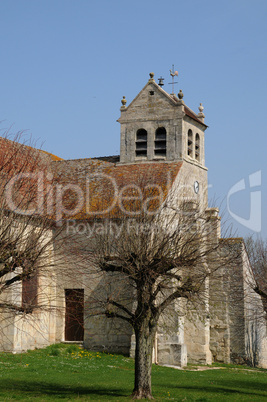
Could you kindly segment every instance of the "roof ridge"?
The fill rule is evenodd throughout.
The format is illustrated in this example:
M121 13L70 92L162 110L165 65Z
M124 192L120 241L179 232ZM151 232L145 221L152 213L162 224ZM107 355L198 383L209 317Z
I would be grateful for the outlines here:
M196 113L190 108L185 104L184 105L184 110L185 114L198 122L206 127L208 127L205 123L201 121Z

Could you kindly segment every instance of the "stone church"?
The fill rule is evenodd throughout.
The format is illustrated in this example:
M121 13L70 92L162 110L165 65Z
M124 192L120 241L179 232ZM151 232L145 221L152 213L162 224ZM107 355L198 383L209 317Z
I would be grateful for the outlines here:
M206 216L216 222L213 238L220 242L223 253L234 247L240 251L240 257L233 268L231 264L223 267L219 277L210 278L208 293L206 314L201 319L193 315L193 319L185 315L179 319L179 328L171 333L158 329L154 350L154 361L163 364L184 366L189 362L210 364L214 361L229 363L256 363L260 366L267 367L267 349L266 322L259 313L261 306L261 299L250 291L247 279L250 274L249 264L243 240L239 238L221 239L219 209L208 207L207 167L205 165L205 132L207 128L202 103L197 114L184 103L182 90L177 96L173 93L169 94L162 88L162 81L157 84L154 79L154 74L150 72L150 79L128 106L124 96L121 102L119 121L120 125L120 156L115 156L74 160L65 160L38 150L48 162L49 168L60 185L63 192L71 188L77 196L83 194L81 203L76 205L71 215L67 207L61 208L56 219L69 219L69 229L76 230L81 234L86 235L85 223L88 213L105 216L105 207L100 202L104 200L113 211L123 207L122 202L110 202L107 188L110 183L121 196L125 187L134 186L140 177L144 178L149 186L155 185L161 189L165 198L168 191L182 187L189 197L196 198L205 210ZM17 352L58 342L82 342L87 349L105 350L133 355L135 346L134 339L131 328L123 325L118 329L99 317L92 318L88 316L86 300L89 292L85 275L58 275L56 263L51 265L51 273L46 275L53 275L53 285L48 286L50 298L57 307L52 311L39 311L26 314L15 312L9 320L3 324L0 336L0 349ZM19 304L21 300L22 284L16 284L14 290L9 291L8 297L14 297L16 293ZM75 272L75 261L66 259L66 272ZM107 178L98 184L94 182L88 183L88 176ZM85 195L90 185L90 197ZM219 292L221 296L220 301L215 301ZM51 250L52 255L57 250ZM70 310L76 317L70 315Z

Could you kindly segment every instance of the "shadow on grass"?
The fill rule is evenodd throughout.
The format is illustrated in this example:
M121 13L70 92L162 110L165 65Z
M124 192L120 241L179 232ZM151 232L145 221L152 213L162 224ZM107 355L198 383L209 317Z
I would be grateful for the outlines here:
M235 395L245 396L252 397L262 397L267 400L267 384L263 382L255 381L256 382L235 380L231 381L219 381L215 379L213 385L209 379L208 381L210 384L206 386L200 385L183 385L165 384L164 385L168 390L173 389L178 390L176 391L182 390L194 393L194 392L205 393L223 394L228 396Z
M226 386L232 388L238 388L240 392L243 392L243 390L251 390L264 391L265 393L266 398L267 396L267 380L264 382L262 382L257 379L257 381L247 381L233 380L231 381L227 380L227 382Z
M45 396L51 396L62 398L70 398L70 397L86 395L91 396L102 397L106 396L107 398L114 397L129 397L130 391L125 388L125 390L111 386L106 387L102 386L95 387L87 386L64 386L56 384L49 382L45 382L23 381L13 379L15 380L5 380L4 384L0 384L0 393L11 392L19 394L23 394L27 393L30 397L36 396L40 397Z
M110 400L118 398L129 399L132 389L125 387L110 385L106 386L100 383L98 386L68 385L62 385L51 382L27 381L23 380L9 379L0 385L0 398L6 395L12 396L13 392L18 398L26 395L31 398L38 397L52 399L70 399L83 396L85 397ZM179 383L179 385L168 382L161 384L154 384L153 389L155 399L160 388L175 392L179 395L180 392L185 392L188 397L194 397L194 393L199 398L208 396L214 398L222 396L233 399L238 396L242 398L248 397L248 400L255 400L252 398L261 398L261 400L267 400L267 387L266 383L259 381L241 381L239 380L225 381L221 380L214 380L214 384L208 379L206 386L193 384L192 385Z

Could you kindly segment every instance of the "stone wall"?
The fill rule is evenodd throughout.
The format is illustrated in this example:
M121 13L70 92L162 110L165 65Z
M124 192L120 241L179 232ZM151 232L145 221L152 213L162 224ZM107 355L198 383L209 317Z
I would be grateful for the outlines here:
M228 363L256 365L266 368L266 322L264 318L262 302L252 289L251 285L253 281L253 277L242 239L236 238L231 239L222 239L220 243L220 257L223 258L224 264L220 269L215 271L210 280L210 310L211 314L210 337L210 346L214 361Z
M46 250L46 255L42 255L42 266L38 267L36 271L38 279L38 288L37 305L32 312L21 311L22 303L22 281L16 281L1 294L1 303L5 304L6 301L11 306L1 310L0 346L0 350L16 352L22 352L31 349L43 347L56 342L56 317L55 313L56 307L56 278L53 266L54 264L52 243L50 248ZM14 272L7 274L4 279L6 280L11 279L22 272L21 268L17 268ZM51 233L47 231L45 234L47 240Z

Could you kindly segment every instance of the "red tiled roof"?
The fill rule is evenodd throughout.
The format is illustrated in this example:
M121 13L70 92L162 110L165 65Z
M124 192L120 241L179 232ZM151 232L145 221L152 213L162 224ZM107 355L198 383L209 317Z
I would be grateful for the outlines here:
M62 215L62 218L72 217L82 219L86 219L94 217L101 218L117 218L123 213L130 216L134 214L141 209L145 208L150 211L156 211L165 199L170 187L173 183L182 166L182 162L175 162L171 163L159 162L144 163L124 165L118 165L97 160L87 159L81 160L63 161L54 165L56 178L57 182L61 185L63 190L62 199L63 208L66 213ZM80 198L83 198L83 202L77 210L74 209L78 206ZM74 216L70 212L75 210ZM76 186L71 190L72 185Z
M6 184L20 173L27 174L15 182L16 186L12 186L13 196L15 201L20 208L24 207L28 210L33 208L38 204L41 190L43 194L42 199L43 204L42 213L48 213L50 218L61 219L119 218L122 213L131 216L143 209L150 212L157 211L164 201L182 165L182 162L153 162L122 165L110 162L108 157L107 160L94 159L63 160L51 154L4 138L0 138L0 172L3 178L0 188L4 197ZM42 183L39 187L39 173Z
M52 161L60 161L64 159L62 158L61 158L53 154L43 150L37 150L41 152L42 152L50 157Z
M45 193L41 195L40 191L44 191L48 186L48 172L51 176L51 157L39 150L27 145L10 140L4 137L0 137L0 193L1 205L6 209L11 209L18 214L22 211L37 210L39 197L45 198Z

